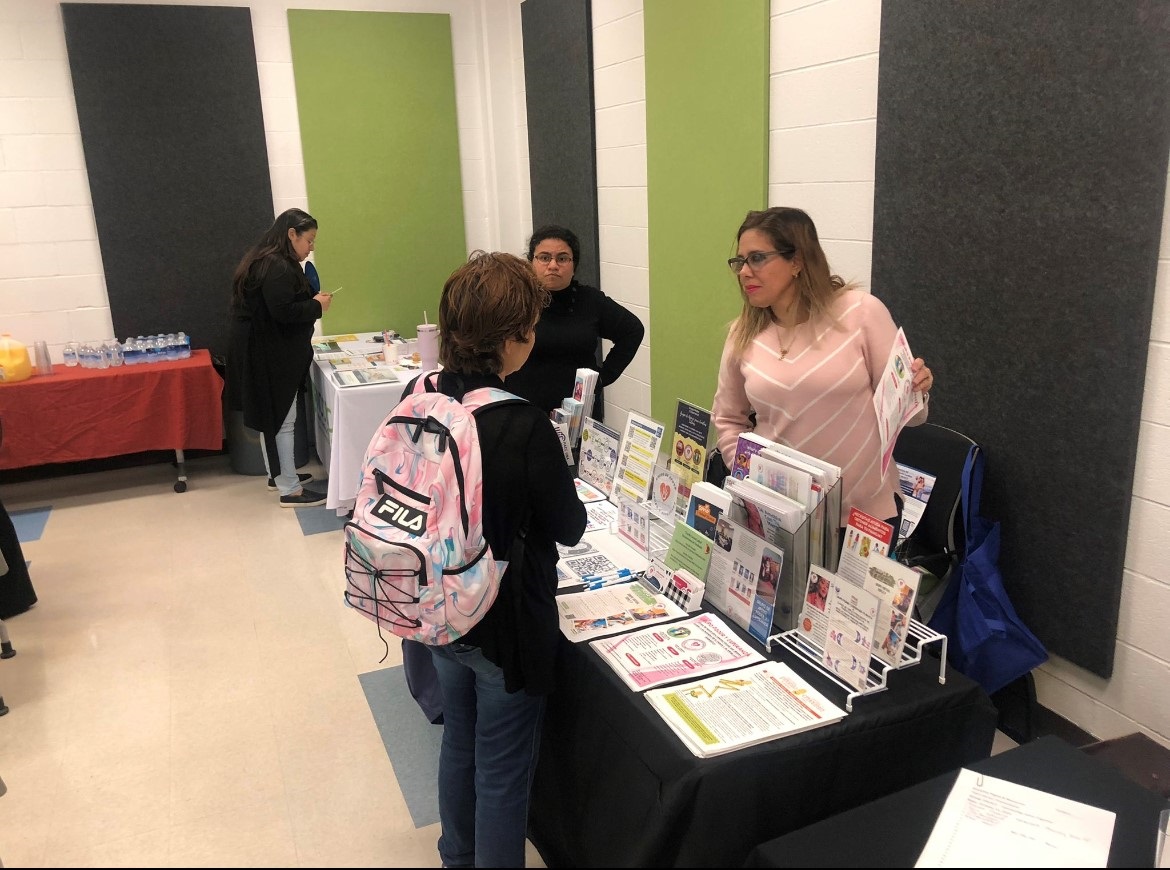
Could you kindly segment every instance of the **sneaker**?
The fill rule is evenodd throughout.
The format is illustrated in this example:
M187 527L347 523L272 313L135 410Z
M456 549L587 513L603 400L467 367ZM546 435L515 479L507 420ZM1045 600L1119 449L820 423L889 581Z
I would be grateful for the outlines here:
M281 507L295 508L304 507L311 507L325 504L327 500L326 494L307 489L303 489L300 493L294 495L280 496L279 501Z
M314 477L311 473L299 473L297 476L300 484L304 484L313 481ZM276 490L277 488L274 478L268 478L267 483L267 487L271 490Z

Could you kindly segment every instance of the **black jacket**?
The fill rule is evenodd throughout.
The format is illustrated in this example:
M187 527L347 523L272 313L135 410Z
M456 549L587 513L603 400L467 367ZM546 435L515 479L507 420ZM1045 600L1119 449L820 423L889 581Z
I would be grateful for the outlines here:
M228 369L228 389L232 409L243 410L245 425L260 432L274 434L284 421L313 360L311 340L315 321L322 315L321 306L300 266L282 257L267 257L268 272L262 278L253 278L261 273L264 261L254 262L245 289L245 306L234 308Z
M559 628L555 600L557 543L569 545L579 542L586 525L586 509L578 498L558 440L544 412L529 404L494 408L477 417L483 475L484 535L495 556L511 562L503 577L497 599L481 621L459 640L481 649L488 660L503 668L507 692L524 690L533 695L551 692ZM497 376L440 374L439 390L458 399L471 388L504 386ZM529 520L522 566L512 561L512 546L526 516Z
M584 412L598 420L604 419L600 388L615 382L635 356L644 334L644 326L637 316L596 288L579 284L575 280L567 287L551 294L551 301L536 325L534 347L524 367L506 379L505 388L529 400L546 412L561 407L562 399L572 396L577 368L588 368L600 371L595 407ZM614 342L610 352L599 366L600 339Z

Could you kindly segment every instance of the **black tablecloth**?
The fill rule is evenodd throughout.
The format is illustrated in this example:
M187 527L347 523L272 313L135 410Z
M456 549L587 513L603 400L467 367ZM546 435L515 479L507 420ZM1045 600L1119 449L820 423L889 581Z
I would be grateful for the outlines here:
M638 693L631 692L587 643L573 644L565 640L559 657L557 690L549 699L532 799L529 835L548 866L739 866L757 844L988 756L998 715L983 689L951 669L944 686L938 683L938 660L928 655L922 664L891 673L888 690L856 699L853 711L842 722L710 759L696 758ZM787 650L772 655L788 663L843 709L846 692Z
M913 867L924 847L957 776L957 770L763 844L751 851L745 867ZM1055 737L1045 737L992 757L966 766L973 770L1117 813L1108 867L1153 867L1159 815L1165 805L1159 795L1132 782L1114 768L1074 748Z

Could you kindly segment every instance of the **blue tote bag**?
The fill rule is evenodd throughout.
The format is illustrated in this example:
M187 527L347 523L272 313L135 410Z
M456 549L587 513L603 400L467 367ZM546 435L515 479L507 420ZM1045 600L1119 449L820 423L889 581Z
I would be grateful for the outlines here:
M1019 618L1006 592L998 565L1000 546L1000 525L978 515L983 473L983 454L978 448L973 448L965 463L961 495L967 545L965 558L956 569L929 623L929 627L948 636L948 664L979 683L990 695L1028 673L1048 658L1047 650Z

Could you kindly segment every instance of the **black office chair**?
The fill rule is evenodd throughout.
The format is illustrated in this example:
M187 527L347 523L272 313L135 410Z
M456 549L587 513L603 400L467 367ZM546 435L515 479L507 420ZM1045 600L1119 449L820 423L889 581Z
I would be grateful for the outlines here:
M933 613L956 566L961 562L965 552L965 519L962 514L961 497L963 471L970 452L981 449L972 439L954 430L932 423L926 423L919 426L904 428L899 435L893 454L895 462L921 470L936 478L921 520L910 536L898 544L896 556L904 564L921 567L929 573L921 585L914 617L925 624Z

